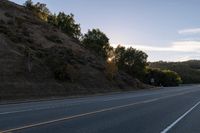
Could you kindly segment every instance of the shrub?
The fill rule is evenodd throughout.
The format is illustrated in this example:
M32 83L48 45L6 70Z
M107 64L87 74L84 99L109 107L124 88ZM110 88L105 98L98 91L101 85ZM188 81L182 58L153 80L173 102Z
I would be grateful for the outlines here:
M59 37L55 35L50 35L52 36L45 36L46 39L50 41L55 43L62 44L63 42Z
M1 19L0 22L0 24L5 24L5 21Z
M147 71L146 76L146 80L145 82L149 84L151 84L157 86L166 86L164 87L173 86L177 86L181 83L182 83L181 77L175 72L169 70L165 70L157 69L148 68ZM154 82L151 82L152 78Z
M0 32L6 34L6 35L10 33L10 31L6 26L0 25Z
M58 80L62 81L66 81L75 82L75 79L76 81L78 77L78 73L76 69L70 64L66 64L62 66L57 66L57 68L55 68L54 75L55 73L55 78Z
M16 23L20 26L27 21L23 18L19 17L15 17L15 19Z
M22 34L27 37L30 37L30 31L29 33L28 28L24 27L22 29Z
M12 13L8 12L5 12L4 15L9 18L13 18L14 17Z
M53 47L49 49L47 49L47 56L45 60L45 61L47 65L51 70L54 74L55 79L61 81L67 81L74 82L78 77L78 71L74 66L70 64L71 59L72 61L73 55L73 54L71 50L63 47Z
M14 21L12 20L8 20L7 23L9 25L14 25Z

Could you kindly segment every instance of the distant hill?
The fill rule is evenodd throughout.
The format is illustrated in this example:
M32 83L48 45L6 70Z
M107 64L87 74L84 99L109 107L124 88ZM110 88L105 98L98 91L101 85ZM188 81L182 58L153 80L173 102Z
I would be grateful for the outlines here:
M200 83L200 60L189 60L191 61L179 62L165 62L159 61L161 62L155 62L149 63L150 67L154 68L167 69L171 70L176 72L182 77L183 83L188 84L196 83Z
M86 94L101 93L106 92L127 90L145 88L146 86L138 80L133 78L125 73L119 72L114 80L109 80L106 75L105 68L105 62L102 58L97 56L82 46L78 40L69 37L58 29L39 19L34 13L22 6L16 4L7 0L0 0L0 76L0 100L9 99L34 98L75 95Z

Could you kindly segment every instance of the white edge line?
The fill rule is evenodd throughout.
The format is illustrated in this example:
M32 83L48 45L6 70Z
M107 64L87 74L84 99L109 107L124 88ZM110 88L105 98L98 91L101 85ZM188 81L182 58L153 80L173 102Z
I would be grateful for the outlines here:
M170 125L162 131L160 132L162 133L166 133L171 129L180 121L193 110L200 104L200 101L197 103L191 108L181 116L175 121Z
M22 130L29 128L31 128L44 125L53 123L62 121L67 120L73 119L76 118L90 115L99 113L104 112L105 112L109 111L123 108L132 106L136 105L149 103L160 100L161 99L169 98L170 97L182 95L187 94L185 91L184 93L174 94L176 95L167 96L159 98L152 99L138 102L128 104L119 106L112 107L99 110L91 112L75 115L62 118L48 121L38 123L34 124L32 124L16 128L6 130L2 131L0 131L0 133L7 133L15 131Z
M159 98L152 99L138 102L134 103L132 103L124 105L112 107L99 110L91 112L80 114L72 116L70 116L58 119L38 123L29 125L16 128L0 131L0 133L5 133L21 130L29 128L31 128L44 125L57 122L66 120L73 119L79 117L87 116L88 115L97 114L97 113L109 111L122 108L131 106L141 104L149 103L160 100L161 99L163 99L176 96L183 95L189 93L194 92L196 91L189 91L191 92L186 92L173 95L163 97ZM188 113L184 115L186 115L191 111L197 106L200 104L200 101L188 111L185 113ZM163 133L167 133L165 132L160 132Z

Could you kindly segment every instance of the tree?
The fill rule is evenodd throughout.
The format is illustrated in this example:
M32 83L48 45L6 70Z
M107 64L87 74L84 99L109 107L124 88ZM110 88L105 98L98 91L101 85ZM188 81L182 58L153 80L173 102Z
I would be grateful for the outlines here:
M49 15L51 14L49 10L46 5L46 4L41 3L37 2L34 6L35 10L38 12L38 16L43 20L47 21Z
M48 23L54 26L58 27L57 15L55 14L51 15L49 15L48 18Z
M59 28L60 29L69 36L74 38L79 39L81 35L81 31L80 24L76 24L74 19L74 15L72 14L68 15L63 12L61 12L57 15L56 14L52 15L49 15L48 19L48 23L49 23Z
M109 43L109 39L103 32L98 29L92 29L94 30L89 30L88 33L85 34L82 39L82 44L87 48L93 51L97 54L103 57L103 58L107 58L109 54L110 53L108 52L112 50L112 48Z
M173 71L167 70L163 70L163 72L165 75L164 79L162 79L166 82L163 83L163 86L177 86L181 83L182 83L181 77L175 72Z
M144 77L145 72L145 68L147 64L147 59L148 55L142 51L138 50L135 49L131 47L126 49L126 48L119 45L115 50L115 59L116 63L118 66L118 68L130 74L132 76L141 79Z
M149 84L151 84L151 79L154 79L154 81L153 85L157 86L161 86L161 85L166 87L171 86L177 86L181 83L182 83L181 77L175 72L173 71L167 70L155 69L151 68L147 68L146 78L145 82Z
M125 56L126 48L123 46L118 45L116 49L114 51L114 59L117 64L120 70L121 68L122 70L126 68L124 68L125 66L125 61L124 63Z
M48 22L50 24L57 27L62 30L62 31L70 37L72 37L78 39L81 37L81 31L80 24L76 24L75 19L74 21L74 16L75 15L71 14L68 15L63 12L60 12L58 15L54 14L52 15L48 8L47 8L46 4L38 2L35 4L31 1L33 0L27 0L24 4L26 8L30 9L32 11L41 19Z
M35 12L40 19L47 21L48 16L51 14L51 13L47 7L46 4L38 2L35 4L31 1L33 0L27 0L24 4L25 7Z
M32 9L33 8L33 4L32 0L27 0L24 4L24 6L30 9Z

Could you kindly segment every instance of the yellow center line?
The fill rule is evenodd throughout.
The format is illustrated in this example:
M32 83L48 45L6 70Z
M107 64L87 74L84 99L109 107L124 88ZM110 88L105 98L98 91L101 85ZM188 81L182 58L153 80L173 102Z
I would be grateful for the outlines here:
M99 110L86 113L84 113L76 115L66 117L58 119L42 122L34 124L32 124L16 128L6 130L2 131L0 131L0 133L8 133L12 132L26 129L36 127L45 125L49 124L63 121L77 118L81 117L95 114L105 112L114 110L123 108L132 106L136 105L149 103L163 99L165 99L171 97L178 96L193 92L197 92L195 91L191 91L189 92L185 92L181 93L168 96L160 97L161 98L156 98L148 100L137 102L124 105L112 107Z

